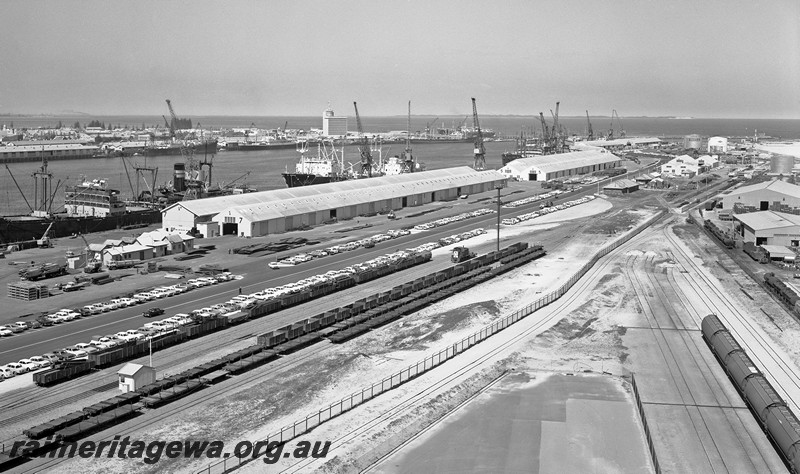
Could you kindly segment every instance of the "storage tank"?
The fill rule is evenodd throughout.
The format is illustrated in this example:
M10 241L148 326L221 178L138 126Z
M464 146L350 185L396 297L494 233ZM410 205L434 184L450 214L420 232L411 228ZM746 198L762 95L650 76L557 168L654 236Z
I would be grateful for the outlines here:
M186 190L185 180L186 176L185 171L185 163L174 163L174 170L173 187L176 192L181 192Z
M770 174L780 175L784 175L788 176L792 174L792 169L793 171L795 161L793 156L783 155L774 155L770 160Z
M702 139L700 135L695 134L691 134L684 137L684 149L692 149L699 150L702 143Z

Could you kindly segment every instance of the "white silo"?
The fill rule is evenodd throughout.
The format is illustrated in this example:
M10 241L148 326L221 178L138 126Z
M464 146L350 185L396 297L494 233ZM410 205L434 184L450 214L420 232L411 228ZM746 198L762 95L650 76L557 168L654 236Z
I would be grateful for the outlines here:
M723 137L711 137L708 139L707 150L708 153L727 153L728 147L728 142L727 138Z

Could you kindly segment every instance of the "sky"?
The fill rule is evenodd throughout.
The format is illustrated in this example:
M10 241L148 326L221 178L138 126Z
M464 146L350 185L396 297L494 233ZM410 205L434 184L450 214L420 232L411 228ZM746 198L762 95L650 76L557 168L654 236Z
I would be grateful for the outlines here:
M361 116L404 115L410 99L414 115L458 115L471 113L471 97L476 97L480 114L535 115L561 102L561 115L610 115L613 108L622 116L687 116L707 118L800 118L800 0L519 0L497 1L400 0L186 1L162 0L109 1L81 0L22 0L5 2L0 10L0 115L78 112L99 115L167 115L165 99L170 98L179 116L207 115L308 116L321 114L329 103L338 115L352 115L352 102L357 101Z

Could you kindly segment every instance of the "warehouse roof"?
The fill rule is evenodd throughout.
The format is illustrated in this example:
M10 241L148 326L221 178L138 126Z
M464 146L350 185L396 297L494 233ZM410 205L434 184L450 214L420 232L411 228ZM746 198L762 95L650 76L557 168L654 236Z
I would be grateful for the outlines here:
M604 189L623 189L635 187L638 187L638 183L636 181L629 179L620 179L605 186Z
M771 258L794 257L796 255L792 250L787 247L778 245L766 245L762 244L761 247L768 252Z
M722 195L722 197L735 196L765 189L769 189L776 192L797 198L800 198L800 186L795 185L779 180L774 180L741 187L727 194Z
M616 146L625 146L629 145L634 146L646 144L660 143L661 139L654 137L632 137L628 138L623 138L608 140L598 140L579 142L589 146L603 147Z
M740 221L745 225L754 230L761 230L790 227L795 226L800 226L800 216L786 213L771 211L759 211L756 212L734 215L734 218Z
M162 213L179 206L184 208L196 216L212 216L227 210L259 220L305 213L432 192L452 187L465 186L507 179L495 171L477 171L467 167L456 167L436 170L364 179L358 179L315 185L179 202L164 209Z
M538 156L517 159L508 163L504 168L510 169L512 173L524 173L533 168L535 168L541 172L546 173L554 172L613 162L622 160L620 158L609 152L597 150L588 150L559 154Z

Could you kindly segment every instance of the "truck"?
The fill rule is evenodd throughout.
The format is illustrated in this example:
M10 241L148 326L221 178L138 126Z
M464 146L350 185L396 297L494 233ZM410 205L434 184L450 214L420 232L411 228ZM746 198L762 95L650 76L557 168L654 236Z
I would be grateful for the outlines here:
M452 249L451 258L452 263L458 263L466 261L473 258L477 255L470 251L467 247L463 247L459 246Z
M20 271L19 273L21 277L27 280L36 280L54 277L66 274L66 264L61 265L50 263L44 263L46 264L32 265Z

